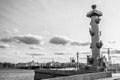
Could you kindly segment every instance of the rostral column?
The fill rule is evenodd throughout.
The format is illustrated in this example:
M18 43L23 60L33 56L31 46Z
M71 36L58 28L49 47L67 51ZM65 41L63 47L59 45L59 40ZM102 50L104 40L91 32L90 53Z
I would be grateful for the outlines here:
M92 5L91 8L92 6L92 10L91 11L87 13L87 17L91 18L91 23L90 21L91 28L89 28L89 30L91 37L91 43L90 47L92 50L92 57L94 60L92 65L97 66L98 66L98 62L99 64L98 60L100 57L100 50L103 44L101 40L100 42L101 31L99 31L99 26L98 25L101 19L100 20L100 16L102 16L102 12L97 10L96 9L96 5Z

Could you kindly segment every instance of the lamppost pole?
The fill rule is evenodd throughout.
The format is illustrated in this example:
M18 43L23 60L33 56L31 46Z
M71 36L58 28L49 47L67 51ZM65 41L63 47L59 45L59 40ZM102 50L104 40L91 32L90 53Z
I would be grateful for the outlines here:
M76 55L77 53L77 70L79 70L79 53L77 51Z

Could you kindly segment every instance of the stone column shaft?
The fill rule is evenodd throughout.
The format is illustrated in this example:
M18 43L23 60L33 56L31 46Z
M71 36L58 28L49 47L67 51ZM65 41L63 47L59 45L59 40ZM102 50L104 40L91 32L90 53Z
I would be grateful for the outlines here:
M98 16L92 16L91 19L91 24L90 22L91 27L91 31L95 33L96 34L92 37L91 38L92 53L92 57L96 58L99 57L100 57L100 48L99 50L96 46L96 43L100 42L99 41L99 29L98 24L96 24L95 20L98 19Z
M102 12L101 12L97 10L96 9L96 5L92 5L92 7L93 11L92 9L88 14L87 12L87 17L91 18L91 23L90 21L91 28L90 28L91 42L90 48L92 49L92 58L94 59L92 65L97 66L99 65L98 58L100 58L100 49L102 46L102 41L100 41L100 33L98 23L99 25L100 20L100 16L102 16Z

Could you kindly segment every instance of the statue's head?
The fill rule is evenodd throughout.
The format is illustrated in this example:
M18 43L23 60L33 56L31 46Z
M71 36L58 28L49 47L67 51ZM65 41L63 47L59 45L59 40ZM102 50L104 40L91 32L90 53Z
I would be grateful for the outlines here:
M91 9L96 9L97 6L95 5L90 6L93 8Z

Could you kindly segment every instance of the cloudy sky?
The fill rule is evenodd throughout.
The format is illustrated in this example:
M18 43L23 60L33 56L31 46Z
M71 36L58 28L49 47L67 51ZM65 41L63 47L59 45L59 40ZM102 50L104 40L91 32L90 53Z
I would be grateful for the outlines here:
M102 32L101 40L103 41L104 45L102 49L101 48L101 53L105 55L107 51L106 48L111 48L111 54L113 62L118 62L120 58L120 40L119 36L120 32L120 25L119 21L120 15L120 7L119 5L120 1L118 0L0 0L0 61L5 62L27 62L33 60L40 62L46 62L51 61L54 59L55 61L66 62L70 61L70 57L76 57L76 52L80 52L80 62L86 62L86 55L92 54L91 53L91 51L89 47L91 38L89 34L89 27L90 19L86 17L87 11L88 13L91 9L90 5L91 6L92 4L96 4L99 6L96 8L102 11L103 15L101 18L101 23L100 21L99 27Z

